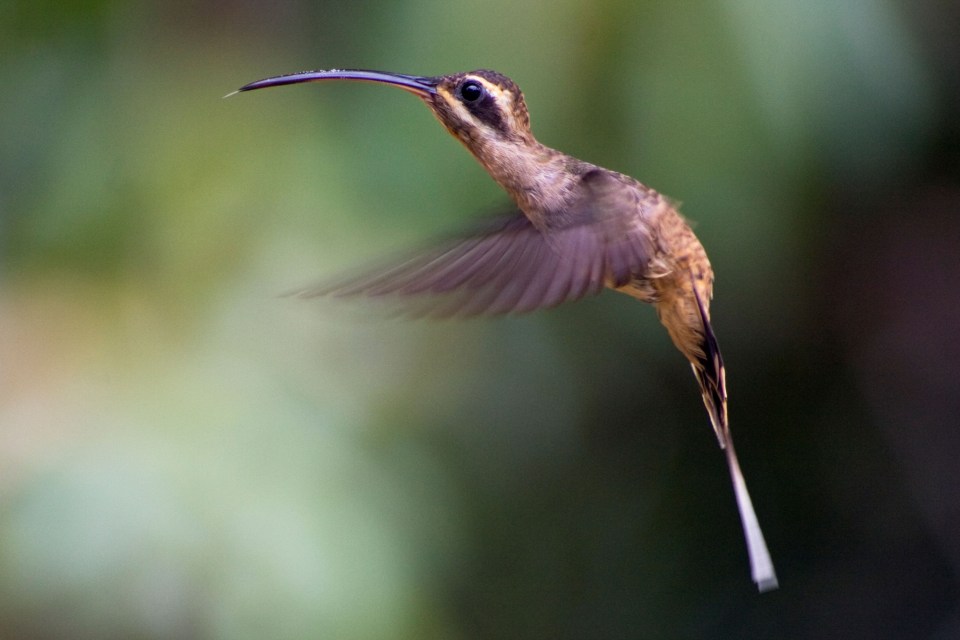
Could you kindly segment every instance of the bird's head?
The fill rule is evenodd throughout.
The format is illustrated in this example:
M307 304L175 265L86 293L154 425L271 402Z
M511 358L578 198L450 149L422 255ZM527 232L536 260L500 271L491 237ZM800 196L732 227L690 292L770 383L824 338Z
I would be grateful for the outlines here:
M424 97L425 101L447 130L459 139L472 151L477 144L531 143L533 139L530 130L529 117L523 95L519 88L510 78L492 70L478 70L433 78L436 83L433 92Z
M267 78L243 86L237 92L291 84L329 80L347 80L373 82L399 87L421 98L450 133L456 137L483 161L480 148L492 145L532 144L534 140L530 130L528 110L519 87L507 76L491 70L479 70L432 77L426 77L366 70L317 70Z

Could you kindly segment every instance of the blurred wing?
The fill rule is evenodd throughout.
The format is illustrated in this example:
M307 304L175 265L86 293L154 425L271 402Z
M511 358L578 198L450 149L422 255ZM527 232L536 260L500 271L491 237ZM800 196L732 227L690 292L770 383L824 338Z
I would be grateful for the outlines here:
M357 275L297 292L300 297L327 296L353 296L381 299L397 305L406 314L434 316L485 315L526 312L597 294L606 286L621 286L632 278L641 276L649 261L649 244L644 238L650 234L637 233L637 225L624 223L623 216L599 215L597 198L583 198L590 203L573 207L542 231L520 212L494 220L483 228Z

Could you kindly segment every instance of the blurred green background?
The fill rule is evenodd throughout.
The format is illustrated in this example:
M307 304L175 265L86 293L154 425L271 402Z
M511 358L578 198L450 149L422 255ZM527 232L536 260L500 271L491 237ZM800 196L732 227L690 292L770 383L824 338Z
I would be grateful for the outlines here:
M960 5L926 0L629 2L625 0L467 3L427 0L396 2L7 0L0 13L0 638L957 638L960 618ZM281 293L461 226L505 201L498 188L416 99L388 88L348 83L290 87L220 99L245 82L280 73L331 67L360 67L429 75L487 67L510 74L524 90L539 140L585 159L635 176L683 203L718 272L713 318L727 360L732 420L741 459L781 580L781 590L758 596L752 584L729 479L687 366L648 308L615 293L526 317L458 322L399 322L370 316L355 306L283 298Z

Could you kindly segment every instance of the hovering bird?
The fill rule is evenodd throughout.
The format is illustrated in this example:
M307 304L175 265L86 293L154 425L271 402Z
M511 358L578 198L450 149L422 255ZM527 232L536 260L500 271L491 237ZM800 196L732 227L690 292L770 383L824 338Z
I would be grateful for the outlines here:
M532 311L613 289L654 306L671 339L691 365L714 431L727 458L751 563L752 577L762 592L778 587L775 571L736 456L728 420L725 368L709 317L714 275L704 248L670 200L631 177L582 161L543 145L533 137L523 94L513 81L496 71L484 70L427 77L363 70L316 70L268 78L245 85L236 92L323 80L365 81L396 86L419 97L452 135L460 140L515 203L517 211L486 226L382 268L362 273L332 285L306 290L301 295L347 295L415 299L423 311L435 315L489 315Z

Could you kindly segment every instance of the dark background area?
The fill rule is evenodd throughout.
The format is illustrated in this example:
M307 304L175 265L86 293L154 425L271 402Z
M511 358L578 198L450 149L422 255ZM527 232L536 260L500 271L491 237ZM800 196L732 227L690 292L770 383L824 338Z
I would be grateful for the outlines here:
M960 632L960 11L955 3L866 1L804 4L783 1L458 3L440 2L24 2L13 0L0 11L0 638L957 638ZM682 202L718 272L713 319L727 361L731 419L741 460L780 578L781 589L759 596L752 585L729 478L688 368L649 308L614 293L526 317L458 322L398 322L350 305L283 298L284 291L457 228L505 202L494 183L415 98L383 87L342 83L284 88L220 99L245 82L300 69L369 68L428 75L486 67L508 74L523 88L539 140L573 155L631 175Z

